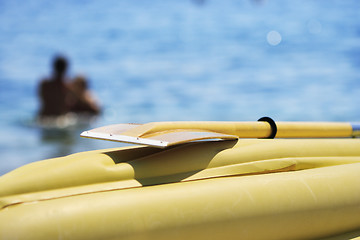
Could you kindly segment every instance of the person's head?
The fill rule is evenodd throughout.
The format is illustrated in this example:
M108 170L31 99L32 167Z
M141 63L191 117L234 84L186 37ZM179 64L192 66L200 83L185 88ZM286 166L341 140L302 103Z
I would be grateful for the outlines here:
M59 56L61 55L57 56L56 56L53 61L53 69L56 74L61 75L65 74L65 73L67 70L68 64L68 60L63 56Z
M73 86L76 88L74 89L81 92L84 91L88 89L88 83L85 76L83 75L79 75L77 76L76 76L73 82Z

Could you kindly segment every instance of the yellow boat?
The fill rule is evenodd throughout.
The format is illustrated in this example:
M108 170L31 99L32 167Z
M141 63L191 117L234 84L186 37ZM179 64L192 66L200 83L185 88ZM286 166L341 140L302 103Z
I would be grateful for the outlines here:
M0 239L191 239L360 239L360 139L350 137L359 135L359 125L342 123L276 123L267 121L234 123L214 122L191 122L155 123L140 125L123 124L86 131L81 135L88 137L145 144L147 146L134 146L85 152L28 164L0 177ZM264 139L269 136L275 139Z

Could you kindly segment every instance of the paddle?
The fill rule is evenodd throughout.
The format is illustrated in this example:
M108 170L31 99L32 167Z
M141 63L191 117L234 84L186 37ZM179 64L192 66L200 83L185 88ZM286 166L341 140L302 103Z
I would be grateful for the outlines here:
M144 124L116 124L85 131L80 135L83 137L147 145L158 147L165 147L192 141L218 139L259 138L274 138L276 134L276 138L339 138L356 136L360 136L360 124L343 123L335 122L275 122L269 118L265 117L256 122L199 122L195 121L183 122L156 122Z

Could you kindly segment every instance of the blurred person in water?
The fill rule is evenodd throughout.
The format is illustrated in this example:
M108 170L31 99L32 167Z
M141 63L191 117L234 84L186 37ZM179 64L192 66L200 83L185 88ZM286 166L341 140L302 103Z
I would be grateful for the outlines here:
M72 93L72 97L71 112L83 114L87 114L96 115L100 113L100 108L96 100L90 90L89 91L88 82L84 75L79 75L74 78L70 85L70 88Z
M66 114L70 110L69 85L69 80L67 76L68 61L65 57L61 56L56 56L53 61L52 65L53 69L52 75L48 78L43 79L40 83L38 92L41 104L39 114L40 117L54 117Z
M40 83L38 92L41 106L40 107L39 115L40 119L58 117L67 115L69 113L84 113L94 115L100 113L100 109L89 90L88 89L87 82L85 78L81 76L76 77L72 82L67 75L67 71L69 63L67 59L63 56L56 56L53 61L53 74L48 78L43 79Z

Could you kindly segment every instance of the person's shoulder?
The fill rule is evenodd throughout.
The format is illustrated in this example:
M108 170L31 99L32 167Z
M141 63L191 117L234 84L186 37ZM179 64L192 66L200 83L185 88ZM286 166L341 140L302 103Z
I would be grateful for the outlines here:
M50 83L51 81L52 80L47 77L45 77L41 79L39 84L41 85L45 85Z
M52 83L51 79L47 78L42 78L44 79L41 79L39 83L38 88L42 90L42 91L46 91L48 89L52 87Z

